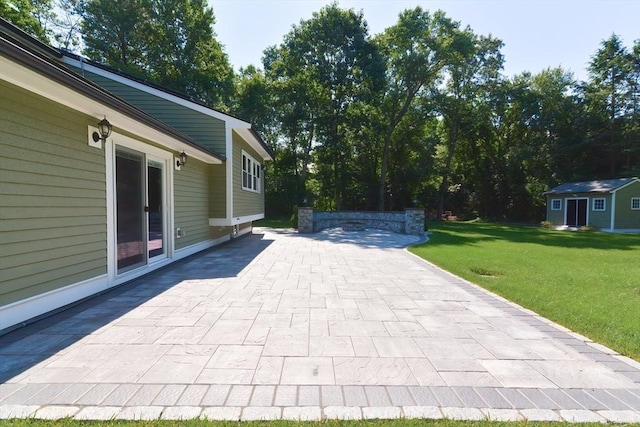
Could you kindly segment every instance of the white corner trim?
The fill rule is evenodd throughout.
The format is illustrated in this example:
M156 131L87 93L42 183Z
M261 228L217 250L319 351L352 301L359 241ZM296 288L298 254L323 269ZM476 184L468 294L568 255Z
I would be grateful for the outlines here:
M227 157L227 161L225 162L226 172L226 211L225 215L227 219L233 217L233 193L236 183L234 182L233 169L235 160L233 150L233 131L231 127L227 125L225 128L225 144Z
M19 324L92 295L107 289L114 285L109 285L107 274L73 284L37 295L6 305L0 307L0 331Z
M615 191L610 194L612 194L611 201L611 206L610 225L610 229L613 230L615 229L615 224L616 204L616 193Z

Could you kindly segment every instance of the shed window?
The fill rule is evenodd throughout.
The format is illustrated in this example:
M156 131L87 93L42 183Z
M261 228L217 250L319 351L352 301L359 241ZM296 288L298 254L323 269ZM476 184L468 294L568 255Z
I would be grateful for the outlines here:
M633 197L631 200L631 209L634 210L640 210L640 197Z
M592 210L595 211L604 211L606 207L605 199L603 198L595 198L593 199L593 203Z
M260 177L261 171L261 164L257 162L250 156L244 152L242 154L242 188L249 191L260 192L260 185L261 181Z
M553 199L551 202L551 210L561 210L561 199Z

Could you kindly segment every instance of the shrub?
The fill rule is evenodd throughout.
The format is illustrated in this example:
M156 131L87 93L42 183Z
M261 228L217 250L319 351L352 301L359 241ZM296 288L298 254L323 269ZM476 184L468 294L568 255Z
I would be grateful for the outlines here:
M580 229L581 231L588 232L598 231L598 228L594 226L590 225L584 225L586 226L581 226Z
M550 229L552 228L554 224L550 221L542 221L541 223L541 227L544 229Z
M291 217L290 216L291 227L295 229L298 229L298 206L294 206L293 209L293 211Z

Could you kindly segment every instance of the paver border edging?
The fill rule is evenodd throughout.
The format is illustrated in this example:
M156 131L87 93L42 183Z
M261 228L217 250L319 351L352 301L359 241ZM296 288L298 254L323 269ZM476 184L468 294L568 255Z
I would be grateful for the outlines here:
M529 322L529 325L534 327L539 331L553 338L562 340L568 345L572 346L579 353L586 356L600 364L609 363L621 362L633 368L632 375L625 375L626 371L614 370L614 371L627 377L640 386L640 362L626 356L620 354L616 351L606 346L595 342L589 338L565 327L547 318L532 310L522 306L488 290L441 267L409 251L410 248L429 241L428 236L425 236L425 240L413 243L404 248L404 252L420 262L425 263L441 273L451 277L464 284L490 296L501 303L506 304L519 311L531 317L536 322ZM551 327L555 330L546 330L539 324L543 324ZM576 345L570 341L579 341L582 345ZM495 306L500 304L491 304Z

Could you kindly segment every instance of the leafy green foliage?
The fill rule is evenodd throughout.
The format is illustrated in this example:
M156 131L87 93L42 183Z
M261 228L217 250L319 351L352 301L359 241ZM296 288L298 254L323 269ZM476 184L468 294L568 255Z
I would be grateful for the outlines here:
M188 95L215 108L221 108L229 105L234 89L234 73L222 48L215 38L213 27L215 20L213 11L204 0L121 0L117 2L109 0L88 0L83 10L82 28L85 45L84 54L90 58L141 77L147 78L174 90Z
M248 121L265 137L276 157L266 176L266 214L290 216L293 206L310 205L320 209L397 210L416 205L425 206L435 218L446 209L460 217L541 222L545 213L544 191L562 182L640 176L640 39L629 48L614 34L598 46L588 67L589 81L577 83L568 71L558 68L508 77L502 74L502 41L464 28L441 11L430 12L418 7L401 12L396 23L372 38L362 13L330 4L291 28L280 44L264 50L263 70L251 65L235 75L213 31L214 13L205 0L0 0L1 15L42 39L69 48L78 45L78 22L79 16L86 56L184 93L215 108L230 108L232 113Z
M0 0L0 16L22 29L33 36L45 42L49 42L49 33L47 29L46 23L50 16L52 7L51 0Z

